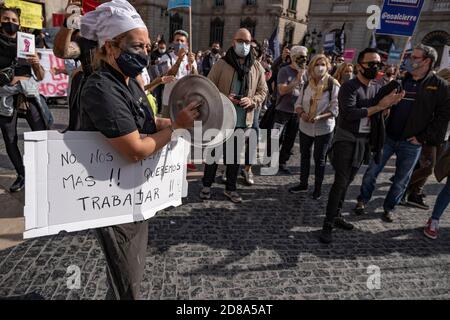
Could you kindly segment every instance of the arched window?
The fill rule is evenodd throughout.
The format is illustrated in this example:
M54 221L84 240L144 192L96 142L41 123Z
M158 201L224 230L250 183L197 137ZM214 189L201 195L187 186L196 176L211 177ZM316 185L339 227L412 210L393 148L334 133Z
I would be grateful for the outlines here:
M224 25L224 21L218 17L211 21L210 32L210 45L214 42L219 42L222 47L223 41Z
M442 57L443 51L445 45L450 45L450 34L449 34L445 31L434 31L430 33L429 33L423 38L422 43L431 47L435 48L438 54L438 60L436 64L437 65L439 65Z
M183 28L183 18L177 13L170 15L169 23L170 25L169 29L170 35L170 42L174 41L173 40L173 34L174 32Z
M249 30L252 36L253 39L255 36L256 21L251 19L252 18L247 17L246 19L242 20L241 19L240 28L245 28Z
M295 25L291 23L289 23L285 25L284 36L284 43L288 45L292 45L293 43L294 34L295 30Z

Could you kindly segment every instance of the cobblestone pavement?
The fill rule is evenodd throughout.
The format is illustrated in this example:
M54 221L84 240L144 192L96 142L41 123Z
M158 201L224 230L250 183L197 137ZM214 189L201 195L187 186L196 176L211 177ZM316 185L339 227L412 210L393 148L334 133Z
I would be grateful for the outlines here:
M293 176L256 177L253 187L239 186L244 202L238 206L228 202L222 194L223 185L215 185L213 200L203 202L198 198L199 181L190 182L188 197L182 206L163 211L150 221L149 240L145 277L141 287L144 299L428 299L450 299L450 212L443 216L439 239L435 241L427 240L422 233L422 227L431 212L402 207L397 210L394 223L386 224L379 219L383 197L389 186L389 180L394 168L390 165L381 176L374 199L368 208L370 213L360 218L350 213L355 201L361 179L361 173L350 188L345 208L350 221L356 224L357 229L350 232L336 231L334 243L328 247L317 242L327 198L315 202L307 195L290 195L287 188L298 181L298 145L290 163L292 168L297 170ZM48 299L104 299L106 291L105 261L92 231L34 239L0 252L0 297L21 296L33 293ZM72 265L78 266L81 271L81 288L69 290L67 286L68 275L67 268ZM379 266L381 275L381 289L368 289L368 266ZM428 203L432 204L441 187L432 179L426 188ZM1 168L10 170L3 146L0 152ZM333 173L328 169L323 192L328 193ZM58 120L64 119L64 110L54 110Z

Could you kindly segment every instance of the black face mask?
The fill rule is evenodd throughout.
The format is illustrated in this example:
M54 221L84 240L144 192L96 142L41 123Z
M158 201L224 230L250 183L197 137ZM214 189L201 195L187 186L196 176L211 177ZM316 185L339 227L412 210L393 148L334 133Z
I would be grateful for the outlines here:
M361 66L363 69L364 70L362 74L365 78L371 80L375 79L380 69L381 68L377 65L375 65L368 68Z
M116 60L118 66L124 75L131 78L135 78L142 73L143 69L147 67L149 62L149 56L144 54L132 53L124 50Z
M215 48L212 48L211 51L213 54L218 54L219 53L219 49Z
M19 25L16 24L11 22L2 22L1 24L2 30L4 30L7 34L12 35L16 34L17 33L19 29Z

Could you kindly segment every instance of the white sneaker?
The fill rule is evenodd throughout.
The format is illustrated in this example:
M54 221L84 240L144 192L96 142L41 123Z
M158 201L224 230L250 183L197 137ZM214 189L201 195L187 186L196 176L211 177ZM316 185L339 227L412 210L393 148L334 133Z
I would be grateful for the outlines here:
M248 171L244 169L242 169L241 173L245 180L248 185L253 185L254 183L254 176L252 171L251 168Z

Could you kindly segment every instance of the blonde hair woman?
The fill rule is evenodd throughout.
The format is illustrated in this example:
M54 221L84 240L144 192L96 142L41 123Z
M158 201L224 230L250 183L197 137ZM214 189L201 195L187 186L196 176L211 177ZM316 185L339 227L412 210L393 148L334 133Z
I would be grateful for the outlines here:
M312 146L314 145L315 177L315 188L312 197L317 200L321 197L321 189L325 171L326 157L330 144L335 125L335 119L338 115L338 94L340 85L339 82L329 75L330 62L325 55L319 54L312 59L308 67L308 81L304 85L294 107L300 118L299 128L300 132L301 170L300 184L290 189L290 193L298 193L308 190L308 182L310 167L310 162Z
M342 84L347 81L352 79L354 76L354 68L353 64L349 63L342 63L337 69L333 76L340 84Z

